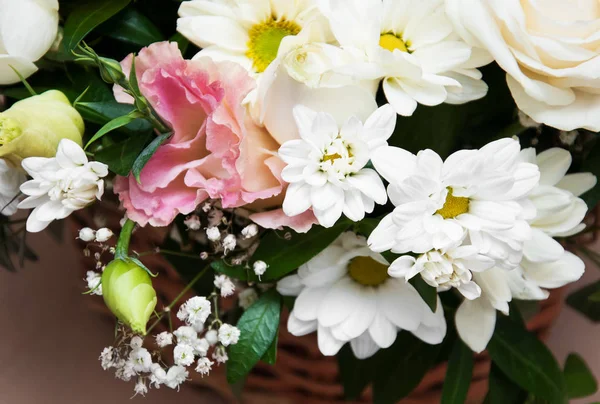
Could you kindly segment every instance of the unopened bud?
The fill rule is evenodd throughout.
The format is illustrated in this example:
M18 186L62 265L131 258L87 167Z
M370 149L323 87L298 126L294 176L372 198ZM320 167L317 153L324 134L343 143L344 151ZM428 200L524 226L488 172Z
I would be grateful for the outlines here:
M113 236L113 232L110 229L106 228L100 228L96 233L96 238L95 238L97 242L102 243L107 241Z
M142 268L132 261L128 261L117 259L108 264L102 276L103 297L106 305L112 311L114 315L131 328L135 333L146 334L146 325L149 319L152 314L157 302L156 292L152 286L152 282L148 273Z
M255 224L251 224L242 229L242 235L245 239L249 239L256 236L258 233L258 226Z
M215 242L221 239L221 234L220 230L216 227L210 227L206 229L206 233L209 240Z
M125 80L126 80L126 76L123 72L121 66L118 61L108 58L102 57L98 58L100 74L104 81L110 84L118 84Z
M85 242L92 242L95 238L95 231L90 228L87 227L80 229L78 238Z
M263 261L256 261L253 265L253 270L256 275L260 278L266 271L268 267L268 265Z

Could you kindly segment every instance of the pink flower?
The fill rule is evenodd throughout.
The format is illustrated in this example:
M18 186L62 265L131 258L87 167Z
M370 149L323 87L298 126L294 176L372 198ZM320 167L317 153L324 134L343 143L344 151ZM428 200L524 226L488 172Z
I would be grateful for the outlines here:
M140 90L161 117L172 127L173 135L168 142L160 147L141 172L141 184L133 176L117 178L114 188L127 212L127 216L141 225L165 226L171 223L178 214L189 214L206 198L221 199L223 208L240 207L260 200L263 208L280 205L280 198L272 198L282 193L284 185L279 175L284 165L276 154L279 145L266 130L254 124L243 103L244 98L255 88L255 82L240 65L229 62L214 62L210 59L184 60L176 43L154 43L142 50L136 58L136 69ZM116 86L115 96L119 102L132 102L132 98ZM128 56L122 63L125 72L130 71L132 56Z

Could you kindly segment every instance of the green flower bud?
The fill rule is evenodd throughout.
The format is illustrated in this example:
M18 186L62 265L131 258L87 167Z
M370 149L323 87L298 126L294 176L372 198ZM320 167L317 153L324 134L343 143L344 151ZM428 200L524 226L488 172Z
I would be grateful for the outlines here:
M119 84L123 81L126 81L127 78L123 71L119 62L113 59L102 57L98 57L98 65L102 79L106 82L112 84Z
M7 160L16 166L20 166L21 160L28 157L55 157L58 145L62 139L69 139L81 145L84 131L84 121L76 109L72 107L68 99L62 92L55 90L50 90L45 93L27 98L16 103L9 109L0 113L0 158Z
M102 288L104 301L107 306L117 318L127 325L136 333L145 334L147 323L152 314L157 302L156 292L152 286L151 278L145 270L132 261L128 260L115 259L107 265L102 276Z

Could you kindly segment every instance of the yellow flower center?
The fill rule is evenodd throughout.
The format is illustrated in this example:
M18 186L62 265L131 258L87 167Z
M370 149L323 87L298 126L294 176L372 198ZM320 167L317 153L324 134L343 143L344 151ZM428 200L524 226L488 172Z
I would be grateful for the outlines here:
M338 159L342 157L340 154L336 153L332 154L329 154L324 156L322 160L322 162L326 162L329 161L333 162Z
M349 264L348 269L350 277L361 285L370 286L377 286L383 283L387 280L388 276L387 272L388 266L380 263L369 257L360 256L353 259Z
M11 118L4 116L0 112L0 146L6 145L21 135L22 131L21 127L18 122Z
M277 21L272 18L259 24L254 25L249 32L250 39L248 43L248 50L245 54L252 60L254 69L260 73L264 72L269 65L277 56L280 44L284 37L291 35L296 35L301 31L301 27L293 21L281 20Z
M453 196L453 190L448 186L448 193L444 204L442 208L435 212L440 215L445 219L449 219L454 218L460 215L468 212L469 208L469 199L465 197L457 197Z
M381 35L379 43L381 47L388 50L392 52L397 49L403 52L409 52L407 44L399 37L391 33Z

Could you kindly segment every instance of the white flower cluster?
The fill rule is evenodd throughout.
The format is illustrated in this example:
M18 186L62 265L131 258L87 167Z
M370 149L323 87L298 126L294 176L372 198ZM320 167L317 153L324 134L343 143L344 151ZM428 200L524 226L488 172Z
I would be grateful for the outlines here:
M464 341L476 352L483 351L493 333L497 309L507 315L512 298L531 300L545 299L548 295L542 288L556 288L578 279L583 273L583 262L564 248L551 237L572 235L582 230L587 207L577 196L595 186L596 178L590 174L565 175L571 163L570 153L562 149L549 149L536 157L534 148L521 151L518 140L502 139L489 144L479 150L460 150L443 161L434 151L424 150L415 155L399 148L385 147L373 156L373 164L389 183L388 194L395 207L394 211L383 219L368 239L370 248L378 252L389 250L398 254L410 253L418 255L402 255L391 264L388 274L393 277L408 280L417 275L440 292L455 288L467 299L459 308L456 317L457 330Z
M22 160L22 167L33 179L22 184L20 188L22 193L29 196L17 205L21 209L27 209L34 208L27 221L27 232L38 232L44 230L52 221L65 218L75 211L84 208L103 196L104 190L104 182L102 178L108 175L108 166L98 162L90 162L82 148L72 140L64 139L60 142L55 158L32 157Z
M131 337L129 343L114 347L108 347L104 349L100 356L101 365L104 370L115 368L116 377L124 381L129 381L138 378L134 388L135 395L145 395L150 387L159 388L164 385L172 389L176 389L189 378L188 367L195 365L195 371L204 376L209 374L214 364L225 363L228 359L226 347L237 343L240 336L240 330L234 326L214 320L206 331L204 325L211 312L211 303L204 297L194 297L182 304L177 315L180 320L185 321L186 325L181 326L171 333L166 331L160 333L155 336L155 341L159 351L151 352L143 346L143 339L138 336ZM174 366L165 367L160 359L162 350L174 344L173 351ZM209 359L209 352L212 347L212 354Z

